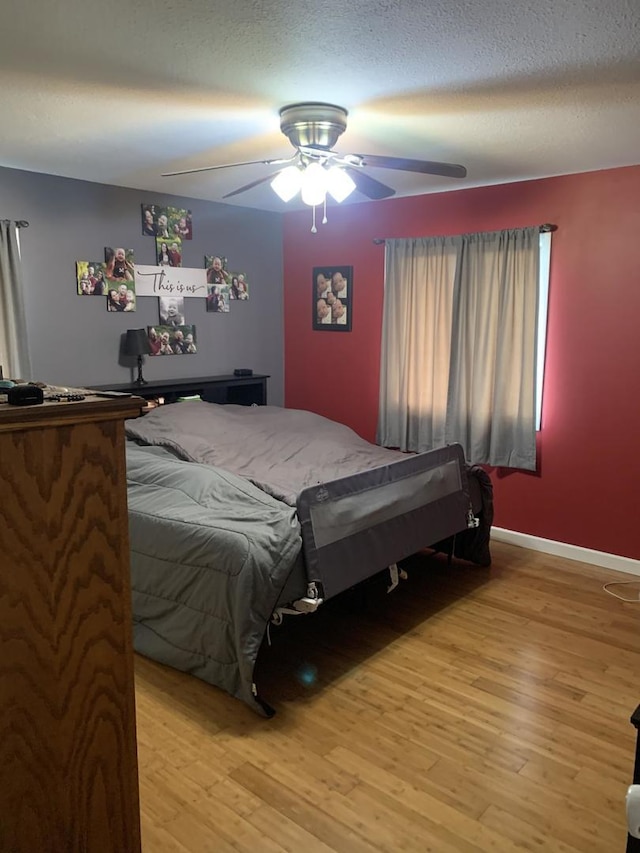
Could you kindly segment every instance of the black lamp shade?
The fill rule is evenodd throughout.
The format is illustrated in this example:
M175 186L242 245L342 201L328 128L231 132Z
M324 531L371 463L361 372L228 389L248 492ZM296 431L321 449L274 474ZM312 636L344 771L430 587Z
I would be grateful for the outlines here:
M145 329L131 329L126 331L126 336L124 346L124 353L128 356L137 356L151 354L151 349Z

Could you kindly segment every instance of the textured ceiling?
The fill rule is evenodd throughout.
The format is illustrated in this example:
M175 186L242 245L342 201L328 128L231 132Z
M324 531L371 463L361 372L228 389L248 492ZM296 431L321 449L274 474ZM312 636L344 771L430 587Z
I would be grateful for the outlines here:
M3 0L0 36L0 165L212 200L275 169L258 164L184 177L161 178L162 171L291 155L294 151L279 129L278 108L295 101L314 100L340 104L349 110L348 128L335 146L341 153L381 154L462 163L469 169L466 180L454 180L372 168L368 173L408 195L640 163L640 0L386 0L198 0ZM267 183L229 200L248 207L285 210Z

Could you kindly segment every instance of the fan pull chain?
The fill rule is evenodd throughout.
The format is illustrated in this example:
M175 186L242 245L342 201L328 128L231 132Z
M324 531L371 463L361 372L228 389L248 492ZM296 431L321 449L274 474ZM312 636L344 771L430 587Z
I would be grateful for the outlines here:
M317 233L316 222L315 223L316 215L316 209L314 205L312 208L312 224L311 233Z
M328 220L327 219L327 202L326 195L324 196L323 205L324 212L323 217L322 224L326 224Z

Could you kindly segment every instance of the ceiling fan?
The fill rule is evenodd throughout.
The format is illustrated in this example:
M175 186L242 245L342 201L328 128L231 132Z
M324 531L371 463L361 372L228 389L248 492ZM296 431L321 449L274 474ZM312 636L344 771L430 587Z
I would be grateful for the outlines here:
M241 166L255 165L280 166L284 168L242 186L222 196L228 198L249 190L267 181L272 181L286 171L290 176L297 171L300 175L313 165L312 173L318 167L326 171L346 173L350 187L343 197L354 187L367 198L374 200L384 199L395 195L395 190L369 175L365 170L367 166L455 178L464 178L468 172L462 165L387 156L355 154L340 154L333 150L333 146L346 128L348 111L340 106L319 102L304 102L285 106L280 111L280 128L296 150L290 158L251 161L190 169L162 174L167 177ZM329 192L336 197L339 189L334 194L329 186ZM297 188L289 197L293 196L301 184ZM285 197L274 187L280 196ZM307 199L308 204L315 204Z

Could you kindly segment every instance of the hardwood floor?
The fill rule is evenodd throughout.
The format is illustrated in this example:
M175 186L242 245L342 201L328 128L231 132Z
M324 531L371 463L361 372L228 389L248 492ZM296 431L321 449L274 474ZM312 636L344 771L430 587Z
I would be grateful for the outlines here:
M602 591L602 583L631 577L493 541L493 567L487 570L423 555L408 562L409 580L388 596L384 580L325 605L316 615L294 618L272 633L272 647L264 649L257 674L262 696L278 709L273 720L261 719L240 702L194 678L138 657L136 673L143 853L206 853L210 851L375 853L524 850L593 853L623 851L626 843L625 794L633 772L635 732L628 719L640 700L640 604L624 603ZM640 594L640 580L618 590L625 595Z

